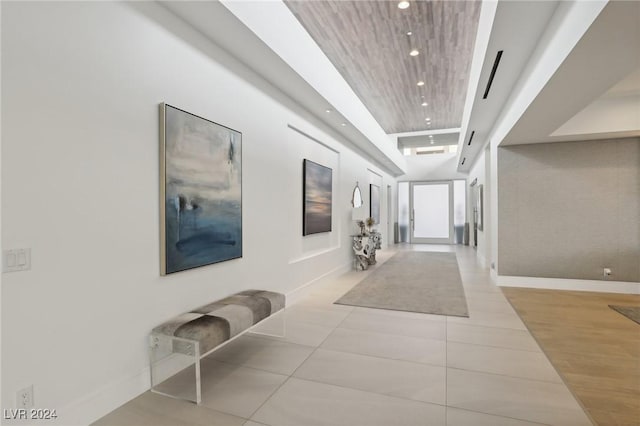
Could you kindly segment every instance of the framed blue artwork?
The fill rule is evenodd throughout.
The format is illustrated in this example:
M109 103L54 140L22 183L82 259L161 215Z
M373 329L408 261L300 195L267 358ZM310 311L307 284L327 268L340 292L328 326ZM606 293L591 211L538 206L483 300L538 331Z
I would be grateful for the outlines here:
M161 276L177 272L242 257L242 133L169 105L161 103L160 148L161 240Z

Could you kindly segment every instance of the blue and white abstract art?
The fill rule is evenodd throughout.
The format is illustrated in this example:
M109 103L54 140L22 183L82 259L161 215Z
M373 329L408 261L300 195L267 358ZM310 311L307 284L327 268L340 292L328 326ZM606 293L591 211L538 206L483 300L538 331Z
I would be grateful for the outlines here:
M242 257L242 137L241 133L166 104L161 104L161 192L163 203L161 215L161 274L164 275L197 267Z

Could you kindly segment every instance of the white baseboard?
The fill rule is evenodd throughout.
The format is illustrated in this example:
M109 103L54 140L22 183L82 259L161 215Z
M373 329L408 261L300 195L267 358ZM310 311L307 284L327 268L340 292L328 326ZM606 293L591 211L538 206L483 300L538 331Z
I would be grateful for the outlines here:
M142 371L132 376L111 382L104 386L62 408L57 411L58 417L52 424L68 426L72 426L89 425L120 406L150 389L150 371L149 367L145 367Z
M79 426L91 424L105 415L150 389L150 371L148 365L138 373L128 377L113 381L81 398L57 410L58 418L50 424L69 426ZM350 270L353 262L348 262L335 268L320 276L300 286L286 295L288 307L307 295L318 285L329 279L334 278Z
M640 294L640 283L636 282L609 281L599 280L588 280L532 277L508 276L497 275L497 285L507 287L520 287L544 289L586 291L611 293Z
M487 262L485 257L480 253L476 251L476 253L477 263L483 268L487 268Z

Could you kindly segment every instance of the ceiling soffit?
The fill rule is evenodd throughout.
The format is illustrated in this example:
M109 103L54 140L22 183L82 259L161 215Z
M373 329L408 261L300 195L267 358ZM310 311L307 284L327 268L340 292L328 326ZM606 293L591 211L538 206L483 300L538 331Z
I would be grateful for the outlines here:
M431 129L460 127L467 89L469 72L481 5L480 1L441 1L412 1L409 8L402 10L397 7L397 1L286 1L288 7L334 65L381 126L388 133L398 133ZM409 51L414 48L421 52L416 56L410 56ZM425 81L425 86L417 87L417 81ZM427 125L426 117L431 119L431 125ZM428 106L421 106L422 102L427 102Z

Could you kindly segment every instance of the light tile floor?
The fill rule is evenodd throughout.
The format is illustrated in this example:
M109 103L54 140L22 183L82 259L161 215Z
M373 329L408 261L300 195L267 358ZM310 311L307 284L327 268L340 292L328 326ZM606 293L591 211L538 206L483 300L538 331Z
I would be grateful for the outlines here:
M335 301L374 270L362 272L352 271L312 289L309 294L286 311L286 338L277 338L248 333L213 354L203 364L203 402L201 406L160 396L147 392L99 420L95 425L144 425L148 424L278 426L344 425L355 426L436 425L459 426L592 425L590 421L498 288L492 284L487 270L478 267L474 251L468 247L403 245L379 252L379 265L400 250L456 251L471 317L462 318L334 305ZM268 320L258 331L277 331L278 325Z

